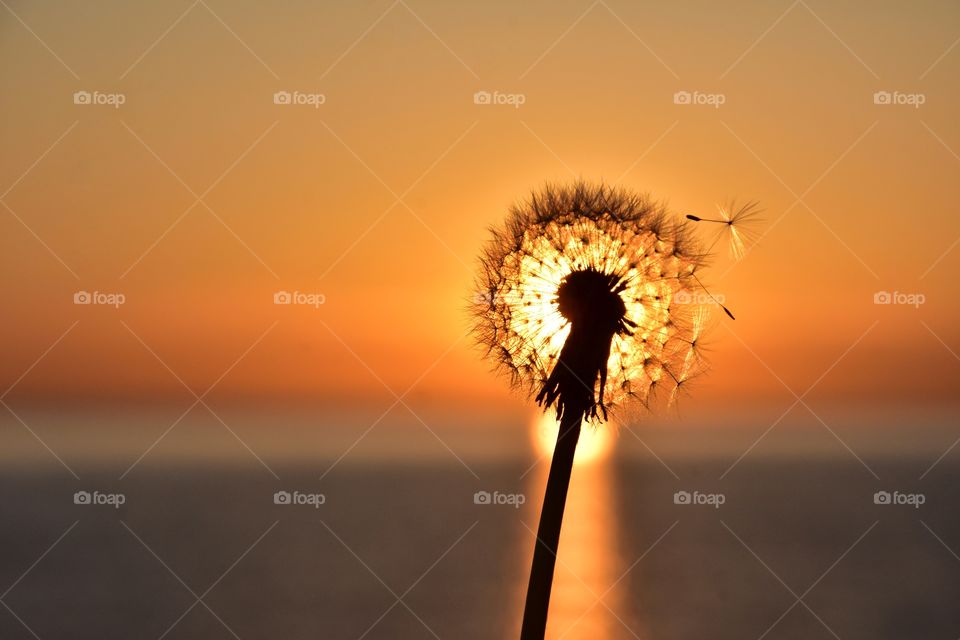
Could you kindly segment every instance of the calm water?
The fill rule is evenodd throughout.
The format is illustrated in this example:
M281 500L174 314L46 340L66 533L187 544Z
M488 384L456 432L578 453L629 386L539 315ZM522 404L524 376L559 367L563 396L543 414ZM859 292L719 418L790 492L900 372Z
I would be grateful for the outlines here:
M121 482L115 474L84 473L80 482L60 470L47 473L5 472L0 479L0 588L6 608L0 608L0 639L148 638L401 638L482 639L516 637L532 542L546 469L539 467L524 476L528 463L474 466L478 479L458 464L352 465L345 462L320 482L315 469L277 467L279 482L260 466L208 468L142 465ZM852 459L771 459L756 457L718 481L729 460L670 463L679 480L652 459L615 461L575 469L553 600L550 637L570 639L675 638L865 638L957 638L960 634L960 547L960 467L948 457L922 481L917 480L929 460L870 461L879 481ZM77 490L124 493L123 506L73 504ZM924 495L922 506L873 504L877 490ZM275 505L277 490L324 495L323 505ZM526 495L522 506L473 503L475 491ZM674 504L677 490L722 506Z

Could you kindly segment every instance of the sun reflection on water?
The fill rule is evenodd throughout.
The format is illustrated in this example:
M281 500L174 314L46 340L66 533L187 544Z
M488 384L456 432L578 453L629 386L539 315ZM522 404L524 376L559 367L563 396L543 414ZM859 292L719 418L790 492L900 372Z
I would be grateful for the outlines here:
M624 612L626 584L618 580L625 568L620 551L620 523L616 511L617 496L613 469L609 459L613 446L613 437L606 424L598 427L585 426L578 446L576 462L567 499L552 592L547 633L547 638L569 640L609 640L632 637L640 632L634 620L628 620ZM527 475L527 495L542 496L557 429L556 421L552 416L538 417L532 429L535 454L544 457L534 473ZM525 567L529 567L533 545L529 536L523 539L520 554ZM535 520L528 525L535 530Z
M583 424L577 447L574 464L578 466L582 466L604 461L611 453L613 446L613 437L609 426L604 424L598 425ZM538 415L531 433L537 456L548 462L552 455L559 429L559 425L552 410Z

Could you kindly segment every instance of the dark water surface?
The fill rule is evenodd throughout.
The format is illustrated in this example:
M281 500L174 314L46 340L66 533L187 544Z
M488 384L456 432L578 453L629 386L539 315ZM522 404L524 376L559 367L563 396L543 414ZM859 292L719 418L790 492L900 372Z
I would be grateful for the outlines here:
M280 481L260 467L141 466L120 482L116 473L83 473L81 482L62 472L4 471L0 477L0 601L0 639L216 638L440 638L444 640L516 637L545 469L538 467L524 476L528 463L475 465L479 479L455 462L383 465L342 463L321 481L315 468L276 467ZM550 637L570 639L777 638L903 639L960 637L960 467L948 457L921 481L922 461L870 461L878 480L855 461L831 459L767 459L754 457L719 479L730 460L671 463L673 474L655 461L617 460L575 469L552 604ZM123 492L122 506L73 504L75 491ZM275 491L323 494L323 505L274 504ZM923 505L874 504L875 491L922 494ZM474 504L476 491L500 492L502 501L523 493L526 504ZM692 499L724 504L674 504L675 491L689 491Z

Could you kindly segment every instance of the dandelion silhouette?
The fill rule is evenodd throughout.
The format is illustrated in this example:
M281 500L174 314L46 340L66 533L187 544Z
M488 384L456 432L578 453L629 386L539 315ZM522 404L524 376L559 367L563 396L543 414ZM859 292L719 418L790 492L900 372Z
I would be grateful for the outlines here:
M543 638L561 525L573 461L582 423L607 421L609 412L617 412L634 402L652 408L663 402L670 403L689 379L705 368L698 348L706 317L701 306L691 303L691 292L703 289L696 272L704 266L706 257L690 234L690 222L671 218L663 205L624 189L579 181L569 186L549 185L511 209L504 227L496 229L482 256L473 310L475 335L502 372L507 372L514 384L530 393L544 410L555 407L560 427L548 478L534 554L521 634L523 640Z

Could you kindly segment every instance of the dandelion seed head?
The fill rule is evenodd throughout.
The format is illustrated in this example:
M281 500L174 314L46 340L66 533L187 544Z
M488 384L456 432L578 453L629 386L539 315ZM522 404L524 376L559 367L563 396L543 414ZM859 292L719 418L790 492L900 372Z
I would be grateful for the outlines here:
M481 257L472 312L474 319L474 334L501 371L506 372L514 384L533 394L541 389L555 366L571 329L570 310L563 307L562 287L570 287L586 273L605 280L609 294L622 300L622 325L612 334L604 389L597 380L593 390L599 404L615 411L635 400L650 407L661 395L668 403L681 385L704 366L697 345L705 325L705 307L691 303L680 292L701 289L695 274L706 261L686 222L675 221L662 205L645 196L610 186L578 182L568 186L548 185L511 209L504 226L492 230L492 236Z

